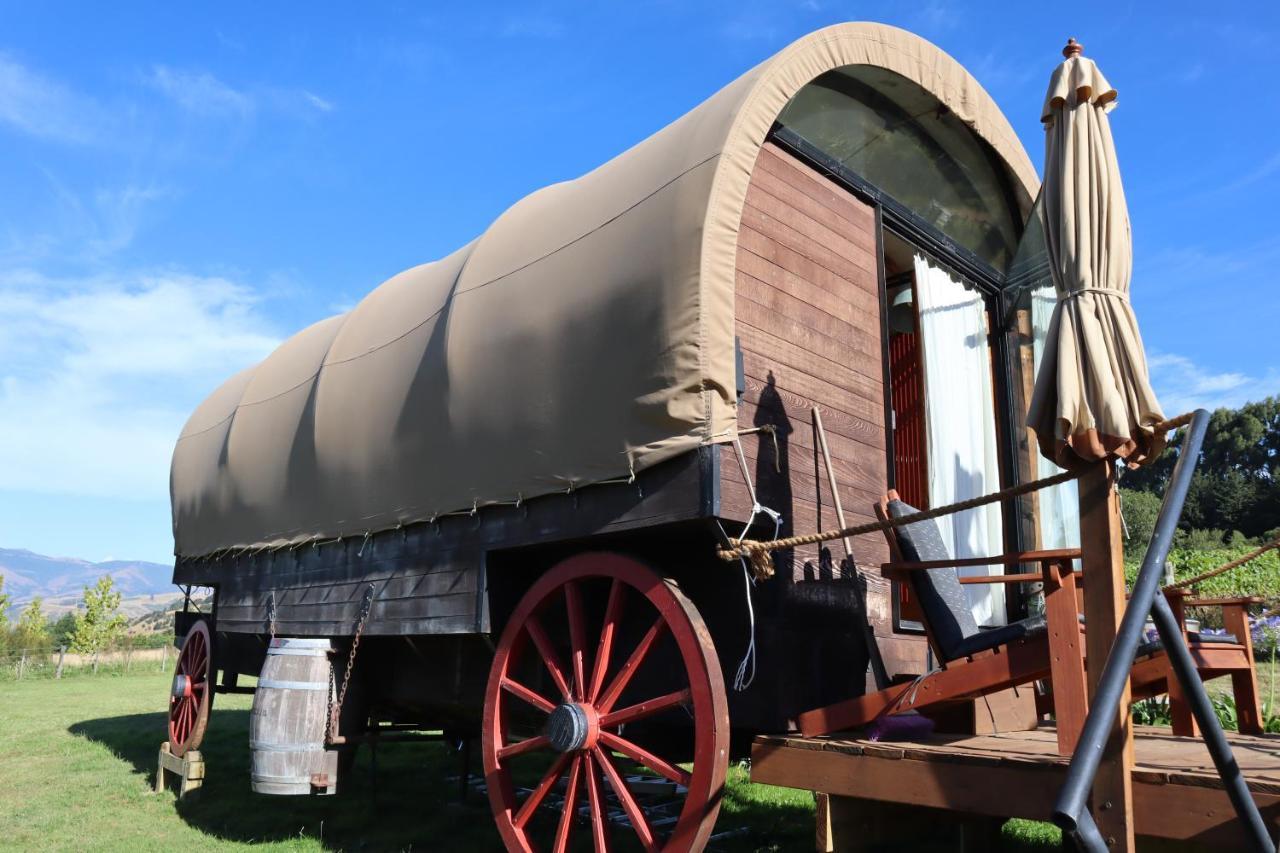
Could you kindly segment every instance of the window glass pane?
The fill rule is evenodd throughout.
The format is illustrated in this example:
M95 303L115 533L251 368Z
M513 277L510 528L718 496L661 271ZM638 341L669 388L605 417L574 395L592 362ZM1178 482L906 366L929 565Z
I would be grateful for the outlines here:
M1022 373L1020 409L1024 418L1030 403L1031 390L1042 363L1049 324L1057 304L1044 234L1041 199L1038 198L1028 219L1022 239L1007 272L1006 292L1016 309L1010 317L1015 327L1009 330L1013 336L1014 376ZM1076 480L1037 492L1034 499L1037 542L1038 547L1051 549L1079 547L1078 494ZM1041 455L1027 432L1026 461L1023 479L1043 479L1060 473L1062 469Z
M1016 247L1020 231L1006 177L986 144L932 95L902 76L871 66L850 66L824 74L800 90L779 116L778 121L999 270L1006 267Z

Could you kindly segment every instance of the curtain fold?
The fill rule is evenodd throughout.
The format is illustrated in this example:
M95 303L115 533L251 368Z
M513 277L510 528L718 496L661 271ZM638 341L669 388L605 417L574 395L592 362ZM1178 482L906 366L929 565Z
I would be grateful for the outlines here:
M920 334L924 366L926 436L928 445L930 505L939 506L997 491L1000 486L993 389L984 300L980 294L967 288L949 272L918 253L915 257L915 291L920 317ZM1001 508L997 503L936 519L944 538L957 558L998 555L1004 552ZM977 622L986 626L1006 623L1004 587L994 584L965 586ZM987 575L1003 573L1001 566L960 568L961 575Z

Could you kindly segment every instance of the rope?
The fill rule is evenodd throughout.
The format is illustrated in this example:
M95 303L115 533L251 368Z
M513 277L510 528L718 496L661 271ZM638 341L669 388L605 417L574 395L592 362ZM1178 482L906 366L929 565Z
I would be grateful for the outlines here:
M1185 413L1174 418L1159 422L1151 426L1153 433L1168 433L1175 429L1180 428L1189 424L1195 413L1194 411Z
M1051 477L1010 487L995 493L978 497L896 518L850 526L833 532L820 532L789 537L766 542L744 539L731 540L735 547L717 549L717 557L726 561L742 558L750 560L754 564L762 558L767 562L767 553L777 550L794 548L841 538L883 531L993 503L1071 481L1079 476L1078 472L1066 471Z
M1280 539L1277 539L1237 559L1216 568L1190 578L1165 586L1164 590L1169 590L1191 586L1233 570L1253 560L1274 549L1280 549Z
M717 548L717 556L724 561L744 559L750 562L754 573L762 577L772 573L772 566L767 555L773 551L788 549L870 533L880 532L1009 499L1064 483L1078 478L1080 471L1065 471L1054 476L1017 485L986 495L896 518L850 526L836 531L805 534L764 542L742 538L730 541L733 548ZM1195 412L1189 412L1152 425L1152 433L1165 433L1189 424Z

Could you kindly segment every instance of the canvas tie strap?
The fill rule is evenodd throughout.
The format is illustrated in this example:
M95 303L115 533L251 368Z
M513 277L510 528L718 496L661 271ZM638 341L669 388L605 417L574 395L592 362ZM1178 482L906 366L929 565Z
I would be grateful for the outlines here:
M1129 301L1129 295L1127 292L1111 288L1089 287L1076 290L1066 295L1065 299L1072 299L1088 293L1093 293L1107 295L1116 297L1125 301Z

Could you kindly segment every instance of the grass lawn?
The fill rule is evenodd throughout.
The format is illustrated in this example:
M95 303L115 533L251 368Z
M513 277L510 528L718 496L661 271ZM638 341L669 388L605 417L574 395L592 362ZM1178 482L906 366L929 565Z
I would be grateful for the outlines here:
M219 695L203 749L208 775L200 798L178 806L172 794L150 794L158 746L164 738L164 700L170 676L154 673L78 675L57 681L42 679L0 682L0 847L35 850L210 850L254 848L276 850L501 850L484 796L472 792L465 803L459 801L457 783L447 778L458 774L458 755L443 744L388 744L378 755L375 792L367 750L361 753L348 792L339 797L266 797L249 792L248 715L252 697ZM715 844L712 850L812 850L812 799L810 793L749 783L747 769L733 767L717 831L746 827L748 831ZM1020 820L1005 827L1006 849L1022 851L1058 849L1056 829Z

